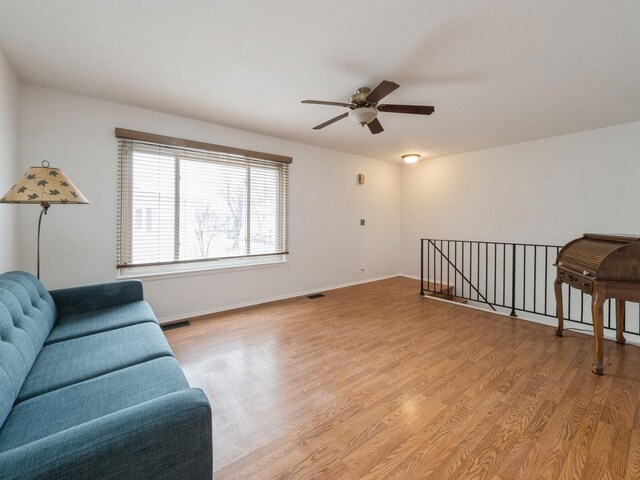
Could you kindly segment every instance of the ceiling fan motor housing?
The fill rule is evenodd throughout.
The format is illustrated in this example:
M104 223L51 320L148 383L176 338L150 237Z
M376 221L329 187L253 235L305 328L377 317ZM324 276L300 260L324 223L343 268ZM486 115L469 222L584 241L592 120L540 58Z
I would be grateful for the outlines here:
M355 94L350 97L350 103L355 104L359 104L366 103L366 99L369 94L372 91L367 87L362 87L358 89L357 89Z

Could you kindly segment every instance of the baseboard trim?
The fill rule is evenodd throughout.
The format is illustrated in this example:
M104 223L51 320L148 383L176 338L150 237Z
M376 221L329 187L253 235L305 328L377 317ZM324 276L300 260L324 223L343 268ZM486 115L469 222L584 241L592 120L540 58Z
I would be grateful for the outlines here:
M374 282L391 278L402 276L400 273L368 279L327 286L270 297L250 301L241 303L223 306L205 310L170 316L159 318L159 324L164 325L185 320L193 320L205 316L228 311L235 310L292 298L309 295L315 293L324 292L341 288Z

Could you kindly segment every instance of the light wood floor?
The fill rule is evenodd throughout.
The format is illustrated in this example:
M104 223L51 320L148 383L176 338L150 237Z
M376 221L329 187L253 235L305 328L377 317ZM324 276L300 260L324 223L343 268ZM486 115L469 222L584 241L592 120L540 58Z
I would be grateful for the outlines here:
M324 299L298 298L214 316L193 322L191 327L165 332L192 386L203 387L213 406L215 479L448 479L640 479L640 347L605 342L606 377L591 374L592 337L569 331L563 339L555 337L553 328L418 297L418 281L396 278L328 292Z

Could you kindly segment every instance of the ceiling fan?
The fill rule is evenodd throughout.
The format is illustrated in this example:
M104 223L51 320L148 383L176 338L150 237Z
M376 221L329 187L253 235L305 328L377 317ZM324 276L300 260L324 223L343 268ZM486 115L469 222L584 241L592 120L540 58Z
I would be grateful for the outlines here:
M379 101L400 87L397 83L390 81L384 80L372 91L366 87L362 87L356 90L356 93L350 97L349 103L309 100L304 100L300 103L327 105L346 107L350 110L314 127L314 130L319 130L340 120L348 116L354 121L362 126L367 125L372 134L378 134L384 130L377 117L378 112L387 112L411 114L430 115L435 111L433 106L406 105L386 104L378 104Z

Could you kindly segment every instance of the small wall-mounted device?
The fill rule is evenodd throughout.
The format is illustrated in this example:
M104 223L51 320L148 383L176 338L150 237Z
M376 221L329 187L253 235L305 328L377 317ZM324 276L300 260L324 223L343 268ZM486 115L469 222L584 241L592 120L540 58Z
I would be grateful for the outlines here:
M357 177L357 182L359 185L363 185L365 182L365 175L363 174L358 174Z
M365 226L365 219L360 219L360 226Z

